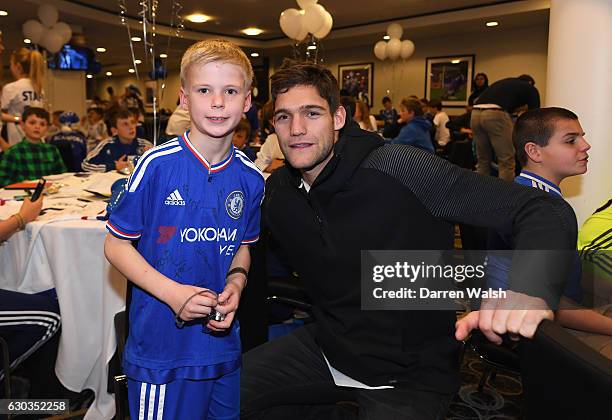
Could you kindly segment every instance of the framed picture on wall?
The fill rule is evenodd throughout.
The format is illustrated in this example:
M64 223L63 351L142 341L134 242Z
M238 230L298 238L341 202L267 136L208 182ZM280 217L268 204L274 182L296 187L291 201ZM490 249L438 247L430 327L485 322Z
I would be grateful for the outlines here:
M429 100L441 100L444 107L463 107L467 105L468 99L471 92L474 68L475 55L456 55L458 56L434 57L427 57L426 62L425 97Z
M145 83L145 97L144 104L147 109L147 112L152 111L153 105L154 103L154 99L157 95L157 80L146 80ZM159 103L158 106L159 108Z
M373 102L373 63L358 63L354 64L338 65L338 80L341 90L343 89L347 91L348 95L360 100L362 100L371 106Z

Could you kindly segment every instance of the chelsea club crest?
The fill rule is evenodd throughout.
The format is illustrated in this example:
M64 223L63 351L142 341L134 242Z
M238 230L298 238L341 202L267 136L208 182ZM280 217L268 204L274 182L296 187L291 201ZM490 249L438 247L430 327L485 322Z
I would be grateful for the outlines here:
M234 219L238 219L242 214L244 206L244 194L240 191L232 191L228 196L225 203L226 210L229 216Z

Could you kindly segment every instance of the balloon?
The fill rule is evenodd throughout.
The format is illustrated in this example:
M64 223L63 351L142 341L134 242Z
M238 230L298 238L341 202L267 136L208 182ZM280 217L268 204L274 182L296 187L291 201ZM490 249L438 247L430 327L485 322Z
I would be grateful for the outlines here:
M401 42L400 57L403 59L407 59L414 53L415 47L414 43L410 40L404 40Z
M305 26L309 33L313 34L319 31L325 23L325 9L321 5L315 4L316 5L309 6L304 9L303 21Z
M286 36L292 39L296 39L296 37L301 28L301 24L299 22L301 16L299 11L295 8L291 8L283 11L280 16L279 22L281 29Z
M71 40L72 34L72 30L70 26L64 22L58 22L52 26L52 29L58 33L62 35L63 42L66 43Z
M37 20L32 19L25 22L22 26L22 30L24 37L30 39L34 44L38 44L45 29L41 23Z
M387 57L387 42L383 41L379 41L375 44L374 49L374 55L380 60L385 60Z
M310 6L312 6L316 4L318 0L297 0L298 5L303 9L305 9Z
M39 7L38 12L38 16L40 20L45 26L50 27L54 25L57 21L59 15L56 7L50 4L44 4Z
M391 39L400 39L403 33L403 28L397 23L391 23L387 28L387 34L389 35Z
M396 60L400 56L401 48L401 41L398 39L392 39L388 41L386 50L388 58L392 60Z
M304 15L300 13L297 18L297 24L296 22L297 31L296 35L294 39L300 41L304 40L308 34L308 30L304 22Z
M333 18L329 12L325 10L324 17L324 22L323 26L316 32L312 34L319 39L321 39L327 36L331 30L333 26Z
M65 43L62 36L59 32L52 29L48 29L43 35L43 39L40 44L45 47L49 52L54 53L59 52Z

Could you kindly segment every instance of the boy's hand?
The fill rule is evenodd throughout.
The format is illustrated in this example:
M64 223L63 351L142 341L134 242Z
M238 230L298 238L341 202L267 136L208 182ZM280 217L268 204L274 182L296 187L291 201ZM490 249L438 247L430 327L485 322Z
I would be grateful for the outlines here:
M213 308L218 305L218 300L211 291L207 289L190 285L185 285L177 283L171 290L166 301L176 315L180 311L180 318L184 321L190 321L208 316ZM202 294L194 296L193 295L199 292L206 292Z
M116 169L117 171L121 171L127 167L128 167L127 155L122 155L116 162L115 160Z
M213 309L225 315L225 319L222 321L218 321L210 320L207 325L212 331L223 331L230 328L240 301L242 289L235 281L229 281L226 285L222 293L218 297L218 305Z

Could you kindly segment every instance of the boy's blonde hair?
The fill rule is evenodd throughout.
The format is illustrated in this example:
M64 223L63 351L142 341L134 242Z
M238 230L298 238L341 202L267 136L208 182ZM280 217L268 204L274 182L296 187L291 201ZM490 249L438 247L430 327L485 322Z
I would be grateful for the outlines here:
M202 65L213 62L220 62L232 64L237 66L242 70L245 80L245 89L250 89L254 76L253 70L250 61L242 50L236 45L229 41L218 39L200 41L190 46L183 56L181 62L180 78L182 87L186 87L186 79L187 73L190 67L195 64Z

